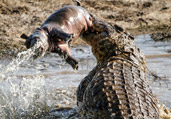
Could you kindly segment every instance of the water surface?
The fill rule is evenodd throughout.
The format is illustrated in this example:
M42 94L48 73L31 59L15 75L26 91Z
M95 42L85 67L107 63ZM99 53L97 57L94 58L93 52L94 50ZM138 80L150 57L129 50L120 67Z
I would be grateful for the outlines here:
M5 119L15 119L23 117L28 114L35 116L43 112L48 112L49 108L62 107L76 107L76 100L75 91L80 82L96 64L95 59L91 52L91 48L87 46L79 46L72 49L73 56L79 61L79 71L74 71L69 65L62 61L60 57L56 54L50 54L46 56L33 61L30 60L21 64L21 65L11 72L3 73L4 67L8 66L11 61L9 60L1 60L0 68L1 74L0 87L0 118ZM150 71L155 73L162 78L154 80L153 77L148 76L148 80L153 91L160 101L169 107L171 107L171 54L168 52L171 51L171 42L155 42L151 39L149 35L142 35L136 37L135 41L139 48L144 52L147 57L147 66Z

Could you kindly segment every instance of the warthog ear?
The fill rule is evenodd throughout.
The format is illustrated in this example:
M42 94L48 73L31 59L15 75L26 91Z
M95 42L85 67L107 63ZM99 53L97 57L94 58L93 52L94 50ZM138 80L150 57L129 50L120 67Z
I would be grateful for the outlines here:
M20 37L20 38L28 40L26 39L30 38L25 34L23 33Z

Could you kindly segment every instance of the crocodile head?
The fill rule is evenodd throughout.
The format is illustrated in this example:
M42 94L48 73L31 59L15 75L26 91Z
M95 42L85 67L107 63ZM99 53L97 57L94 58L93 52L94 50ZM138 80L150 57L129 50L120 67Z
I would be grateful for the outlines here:
M118 55L118 46L114 39L111 37L106 35L106 32L86 32L88 33L84 33L83 36L83 40L92 47L92 50L93 54L96 58L97 62L103 62L109 58L109 57Z
M132 61L137 65L141 67L145 72L146 68L145 61L145 57L144 55L136 45L135 46L134 38L132 35L125 31L120 27L116 25L114 25L111 31L111 28L110 31L106 32L106 30L100 32L94 31L96 32L92 32L90 31L83 34L83 40L91 46L92 48L93 55L95 56L98 63L100 62L103 63L113 58L123 58L126 60ZM109 32L111 33L108 33Z

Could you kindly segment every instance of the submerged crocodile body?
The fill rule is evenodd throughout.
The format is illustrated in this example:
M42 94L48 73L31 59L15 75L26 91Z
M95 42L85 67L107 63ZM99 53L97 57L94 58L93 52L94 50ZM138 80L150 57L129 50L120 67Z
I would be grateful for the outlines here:
M143 54L138 47L137 48L134 41L134 37L127 33L120 27L116 25L112 26L96 19L92 20L96 26L95 26L98 30L101 29L101 32L96 32L92 33L92 31L88 33L83 34L84 41L85 41L92 47L92 51L97 60L97 64L95 68L82 80L78 88L77 93L77 103L79 108L79 112L81 116L80 119L159 119L159 115L158 110L156 99L154 97L146 79L146 65L145 58ZM108 31L108 33L105 32Z

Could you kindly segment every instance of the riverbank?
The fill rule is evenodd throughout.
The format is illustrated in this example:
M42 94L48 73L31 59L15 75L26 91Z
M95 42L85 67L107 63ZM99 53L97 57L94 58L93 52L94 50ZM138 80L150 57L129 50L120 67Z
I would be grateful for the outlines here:
M99 0L98 2L93 0L89 1L81 1L81 5L86 8L89 12L106 21L107 22L111 22L119 25L134 35L145 34L153 34L153 38L157 40L170 40L171 26L171 0L157 0L148 2L147 0L115 0L107 1ZM1 20L0 27L0 57L15 56L17 52L21 51L25 49L24 40L20 38L21 34L26 33L24 34L30 35L34 30L36 28L40 26L46 18L56 10L62 7L62 6L74 4L71 0L25 0L4 0L0 2L0 22ZM82 44L82 42L78 40L77 44Z

